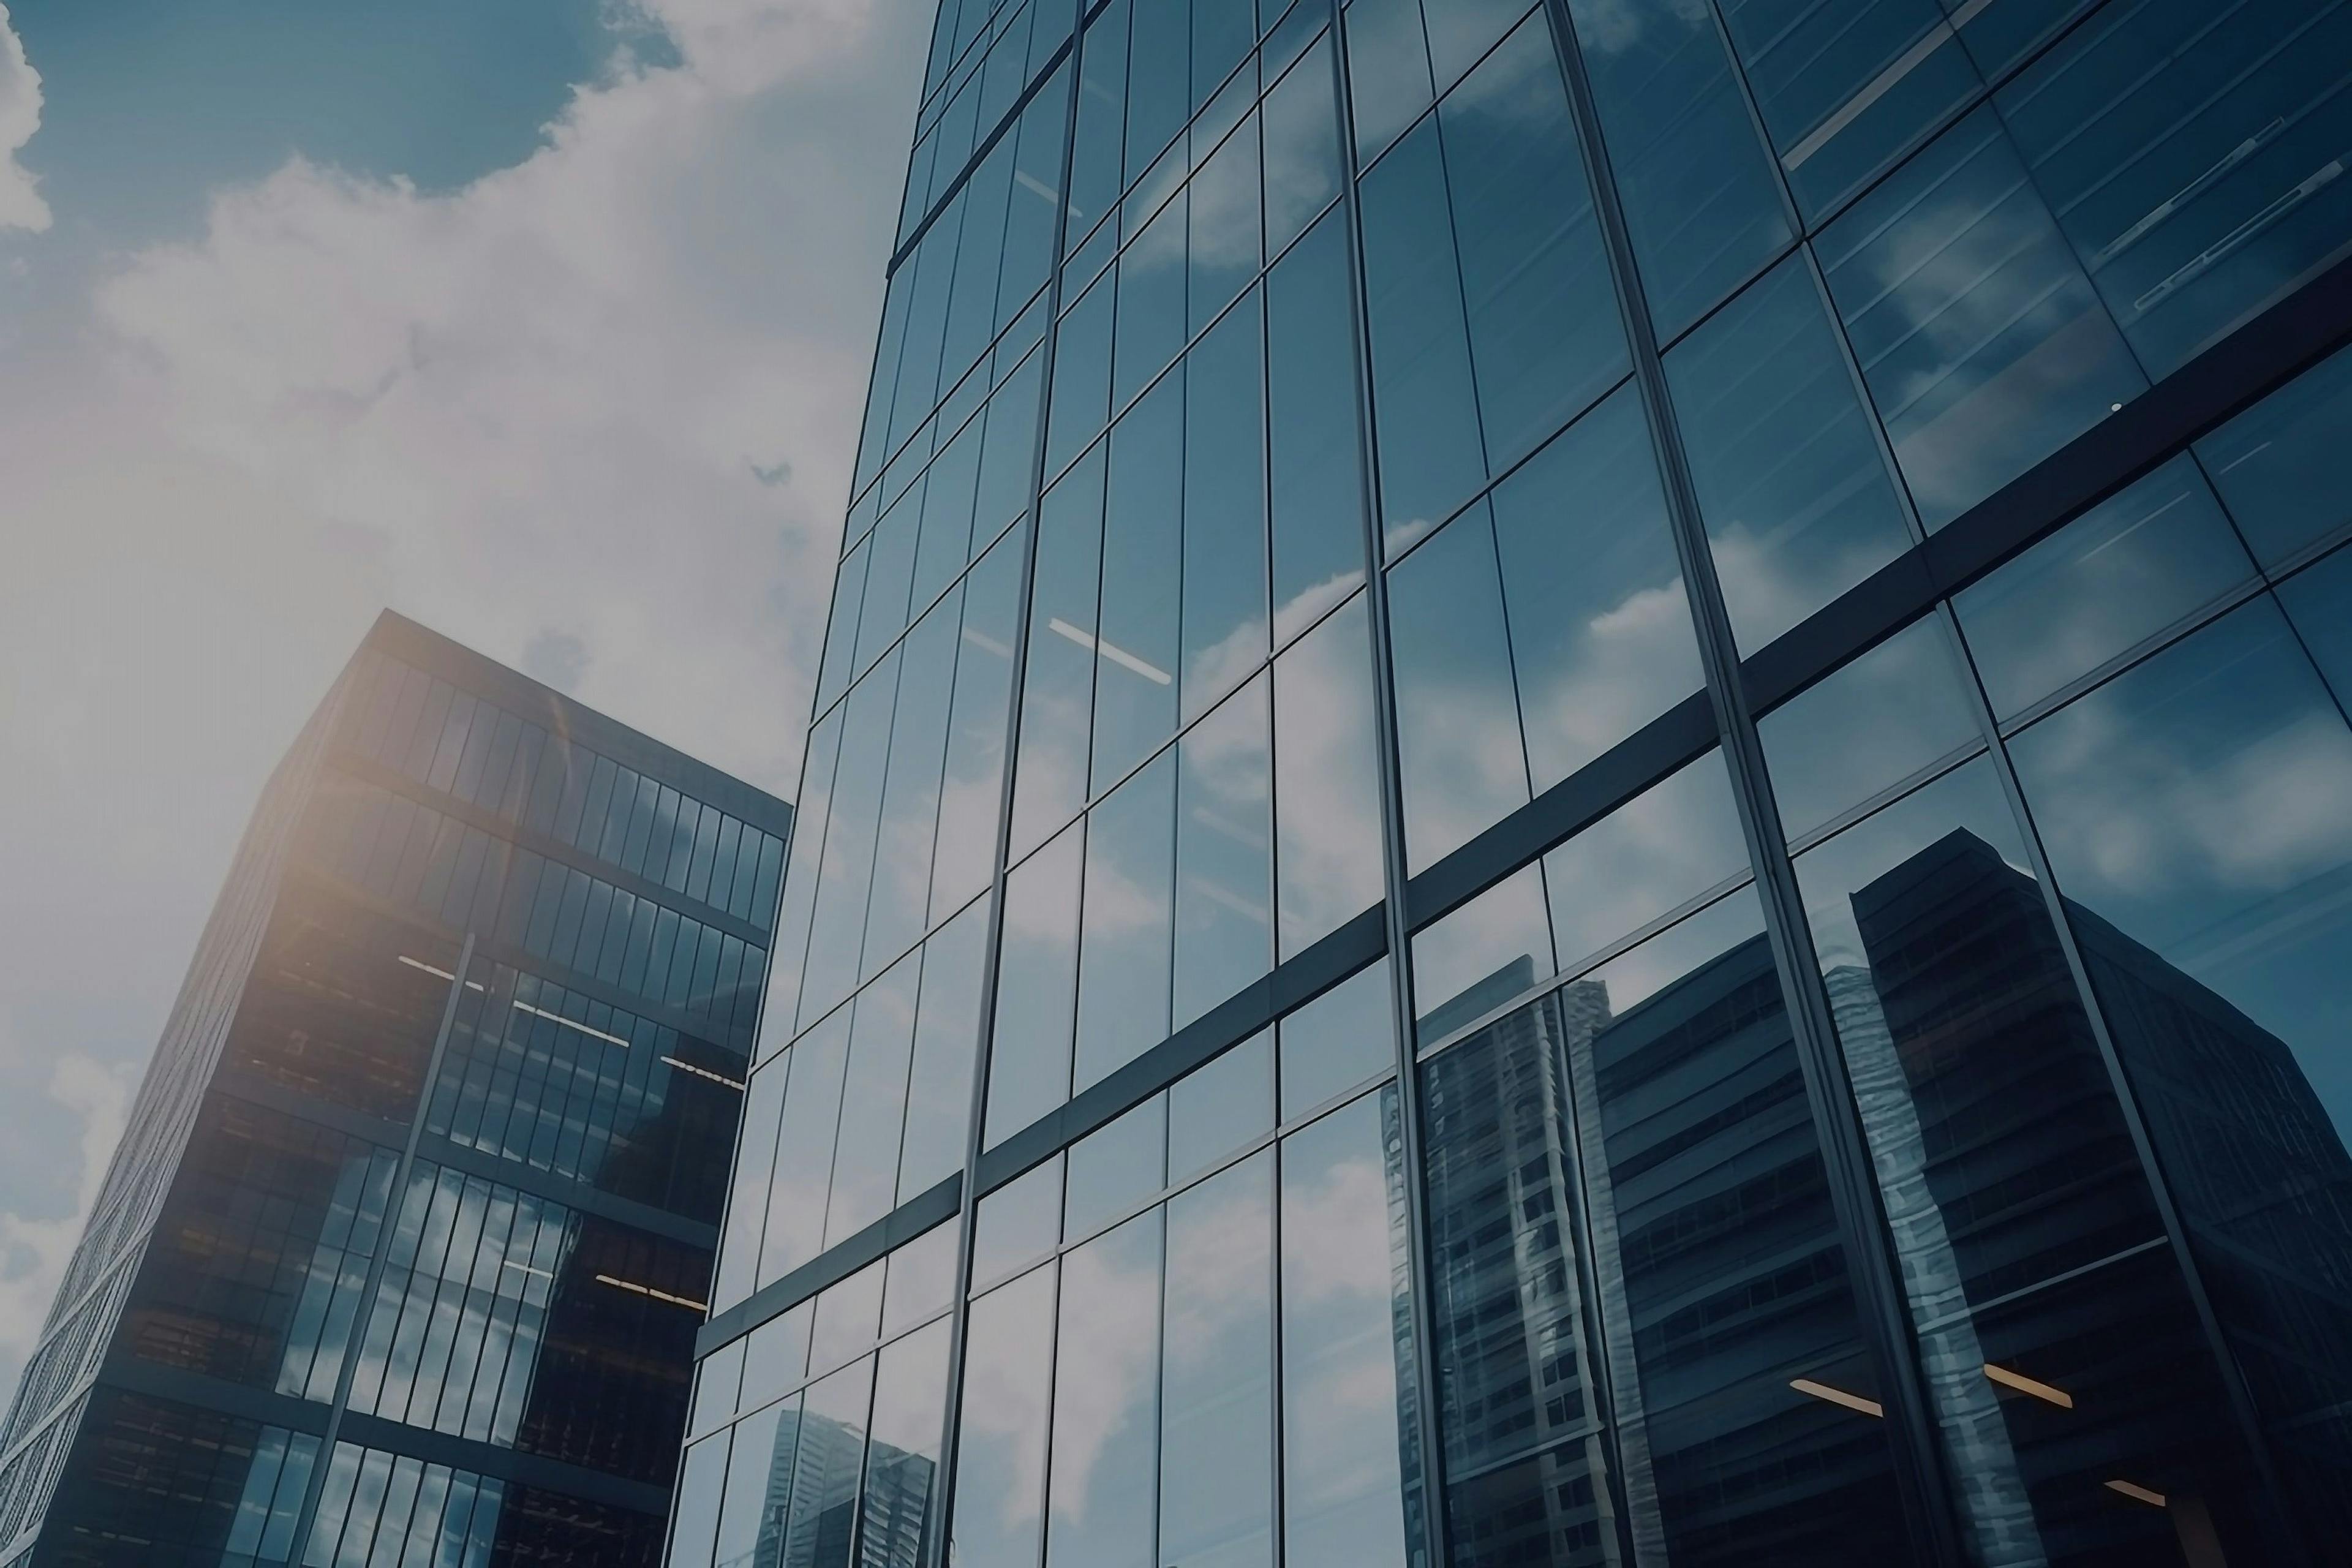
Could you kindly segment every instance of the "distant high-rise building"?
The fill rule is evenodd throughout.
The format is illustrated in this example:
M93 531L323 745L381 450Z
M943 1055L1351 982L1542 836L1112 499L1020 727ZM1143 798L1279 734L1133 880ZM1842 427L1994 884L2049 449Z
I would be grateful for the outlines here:
M23 1566L650 1564L657 1560L791 821L787 805L391 613L383 615L269 780L132 1109L128 1129L0 1434L0 1563Z
M2347 1563L2352 1520L2352 100L2347 0L941 0L917 112L762 1016L668 1553L672 1568L736 1568L779 1484L778 1423L802 1401L934 1468L921 1568L2243 1568Z

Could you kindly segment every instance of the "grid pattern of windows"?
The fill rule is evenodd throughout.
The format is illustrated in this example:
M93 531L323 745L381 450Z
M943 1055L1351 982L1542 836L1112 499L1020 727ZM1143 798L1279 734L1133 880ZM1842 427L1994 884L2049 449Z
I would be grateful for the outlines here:
M2352 9L2337 0L963 0L936 21L803 771L804 832L792 853L677 1504L677 1564L896 1560L895 1511L832 1480L876 1395L874 1314L903 1266L953 1274L937 1382L924 1383L925 1567L1099 1563L2326 1563L2348 1534L2352 1110L2342 1060L2352 754L2352 523L2332 456L2352 435L2352 186L2342 181Z

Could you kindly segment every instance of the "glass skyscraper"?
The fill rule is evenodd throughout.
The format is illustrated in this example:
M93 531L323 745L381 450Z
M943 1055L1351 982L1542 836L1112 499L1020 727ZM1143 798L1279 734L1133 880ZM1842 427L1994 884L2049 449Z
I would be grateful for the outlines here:
M389 612L375 626L266 786L139 1094L128 1128L0 1434L0 1563L16 1568L453 1568L658 1563L791 820L786 805Z
M2286 0L945 0L935 28L903 205L668 1551L671 1568L1483 1568L1510 1564L2318 1565L2352 1552L2352 5Z

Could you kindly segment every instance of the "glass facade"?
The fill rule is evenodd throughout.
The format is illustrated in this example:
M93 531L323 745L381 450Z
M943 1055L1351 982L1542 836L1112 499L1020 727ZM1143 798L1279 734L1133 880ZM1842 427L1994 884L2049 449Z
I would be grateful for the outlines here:
M776 910L790 808L390 614L371 633L268 786L134 1108L131 1126L0 1437L0 1563L372 1568L658 1563Z
M2318 0L944 0L929 51L786 880L668 1559L673 1568L1823 1563L2233 1565L2343 1563L2352 1532L2352 522L2339 453L2352 436L2352 6Z

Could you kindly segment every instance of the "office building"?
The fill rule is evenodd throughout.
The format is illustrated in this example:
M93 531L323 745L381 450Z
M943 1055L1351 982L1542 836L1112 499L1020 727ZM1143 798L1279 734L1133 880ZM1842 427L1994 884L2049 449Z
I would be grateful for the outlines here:
M0 1434L0 1563L24 1566L379 1568L657 1563L789 832L785 805L389 612L379 620L268 783L131 1113L128 1128Z
M922 1457L928 1568L1484 1568L1490 1563L2314 1566L2352 1561L2352 6L2318 0L946 0L926 67L784 888L667 1556L672 1568L736 1568L760 1552L769 1500L837 1510L837 1464L776 1443L814 1414L868 1433L865 1510L901 1548L907 1454ZM809 1568L874 1560L880 1527L786 1559Z

